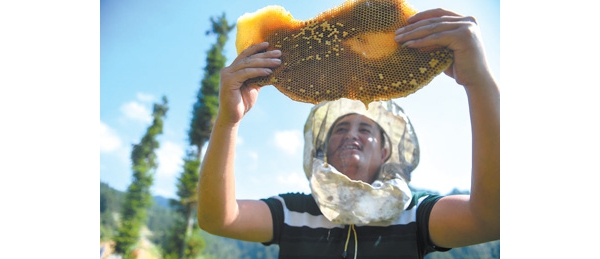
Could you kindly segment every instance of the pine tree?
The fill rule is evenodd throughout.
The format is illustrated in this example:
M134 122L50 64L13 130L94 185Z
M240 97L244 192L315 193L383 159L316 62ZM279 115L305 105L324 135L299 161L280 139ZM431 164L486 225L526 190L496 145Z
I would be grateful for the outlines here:
M153 183L153 174L157 167L155 150L159 148L159 143L156 136L163 133L163 119L166 115L168 109L167 102L167 98L163 96L162 100L163 104L154 104L152 116L153 116L153 123L148 128L145 134L142 138L139 144L134 144L131 152L132 168L133 173L132 178L132 182L127 189L121 212L121 224L116 239L115 237L116 245L115 249L117 253L124 254L135 245L138 241L141 227L144 225L147 218L147 210L152 204L152 196L150 190Z
M200 236L194 231L194 227L196 196L196 190L198 179L198 173L200 162L196 150L192 148L187 151L187 155L184 159L183 171L177 179L177 195L180 199L176 201L171 201L171 205L179 215L172 230L170 239L164 248L165 252L165 258L193 258L201 252L204 247L204 240L199 240L194 243L194 247L189 247L192 245L190 237L195 236Z
M197 147L198 153L200 153L204 145L210 137L210 133L212 129L218 108L218 100L220 71L224 66L227 58L222 54L225 44L228 39L228 34L236 25L228 25L224 12L223 15L216 20L211 16L212 30L205 33L210 34L217 34L217 41L208 52L207 59L207 63L205 68L204 77L201 83L201 88L197 96L197 100L193 107L193 111L191 125L188 133L190 144Z
M200 89L197 96L197 100L193 107L193 113L188 136L191 146L184 161L184 169L178 180L177 186L178 204L173 204L183 218L174 228L171 244L165 249L167 254L172 256L174 247L178 249L179 258L193 258L201 252L204 247L204 242L199 235L199 229L195 227L196 221L197 195L197 187L199 172L201 151L210 136L218 108L218 99L220 70L225 66L226 58L223 54L223 49L228 38L228 34L236 25L229 25L224 13L216 19L211 16L212 30L207 31L207 34L217 34L217 41L208 52L204 74Z

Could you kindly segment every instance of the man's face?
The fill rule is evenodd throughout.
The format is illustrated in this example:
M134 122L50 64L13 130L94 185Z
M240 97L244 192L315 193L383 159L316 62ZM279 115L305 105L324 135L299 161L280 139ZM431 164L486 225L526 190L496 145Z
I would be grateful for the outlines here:
M354 180L360 180L367 183L372 183L375 179L378 170L385 160L387 152L383 147L380 129L371 119L361 115L353 114L341 118L333 127L329 140L327 150L327 161L342 173Z

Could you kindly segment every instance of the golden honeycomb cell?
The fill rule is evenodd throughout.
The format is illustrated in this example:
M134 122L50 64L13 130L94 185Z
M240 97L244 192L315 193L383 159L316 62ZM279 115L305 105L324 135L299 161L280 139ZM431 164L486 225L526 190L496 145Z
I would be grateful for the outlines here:
M342 4L324 12L311 19L304 21L296 19L281 6L268 6L253 13L248 13L238 18L237 27L236 47L238 54L252 45L265 41L269 42L269 50L278 49L282 51L282 65L274 69L271 75L248 80L247 83L261 86L272 85L292 100L315 104L328 100L347 98L361 101L366 105L372 101L387 100L406 96L419 90L452 64L453 52L447 48L429 49L418 49L403 47L394 41L395 31L399 28L406 26L406 19L417 12L403 0L348 0Z

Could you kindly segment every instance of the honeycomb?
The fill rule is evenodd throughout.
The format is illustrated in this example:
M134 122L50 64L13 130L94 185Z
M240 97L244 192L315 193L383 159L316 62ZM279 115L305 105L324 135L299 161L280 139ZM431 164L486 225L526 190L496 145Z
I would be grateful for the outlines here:
M432 79L450 66L453 59L453 52L446 48L419 49L403 47L394 41L395 31L399 28L406 26L406 19L417 12L403 0L348 0L342 4L323 12L311 19L304 21L296 19L281 6L267 6L253 13L247 13L238 18L237 25L236 47L238 54L252 45L265 41L269 42L269 50L280 49L282 65L274 69L271 75L247 80L248 84L261 86L272 85L294 101L316 104L320 102L345 98L362 101L366 107L371 101L387 100L406 96L415 92L429 83Z

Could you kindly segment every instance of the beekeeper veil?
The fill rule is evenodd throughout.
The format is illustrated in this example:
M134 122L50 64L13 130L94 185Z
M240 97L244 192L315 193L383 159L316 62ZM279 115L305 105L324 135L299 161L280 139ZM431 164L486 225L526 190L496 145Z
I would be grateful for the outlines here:
M400 107L392 101L371 102L367 107L359 101L341 98L335 101L323 102L313 107L306 121L304 131L305 142L304 155L304 171L309 180L312 193L323 215L335 224L350 224L384 226L389 225L400 215L409 204L412 195L408 187L411 173L418 164L419 160L419 149L417 137L408 118ZM326 163L327 143L330 129L339 117L349 114L357 114L365 116L377 123L384 132L383 146L388 150L388 156L381 168L373 184L352 180L331 165Z

